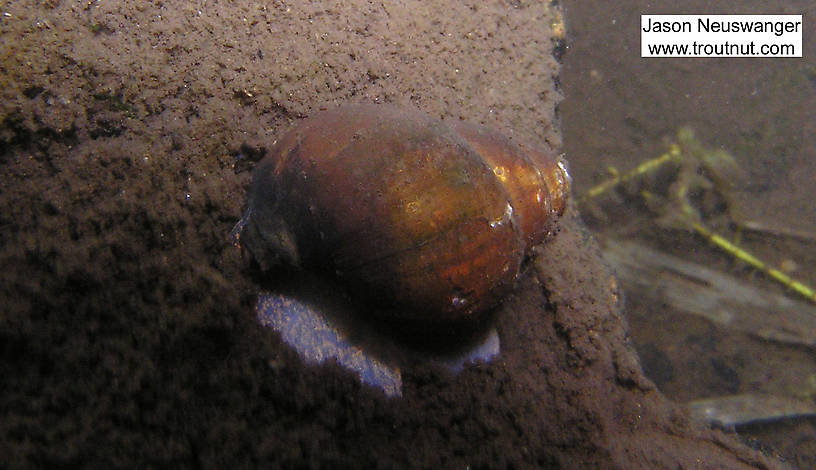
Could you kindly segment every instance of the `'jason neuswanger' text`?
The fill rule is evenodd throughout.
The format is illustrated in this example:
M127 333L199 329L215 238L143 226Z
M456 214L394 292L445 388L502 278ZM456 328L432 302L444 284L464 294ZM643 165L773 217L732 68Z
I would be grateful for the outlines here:
M650 17L646 26L642 28L644 32L686 32L715 33L720 32L743 33L772 33L777 36L781 36L785 33L799 32L803 21L726 21L714 20L707 18L697 18L697 31L692 30L693 24L691 21L653 21Z

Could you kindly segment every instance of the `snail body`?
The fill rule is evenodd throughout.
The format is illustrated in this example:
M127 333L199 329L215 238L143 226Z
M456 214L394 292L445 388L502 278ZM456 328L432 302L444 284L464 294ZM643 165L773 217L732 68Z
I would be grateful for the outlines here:
M254 170L240 243L265 270L282 265L330 274L350 290L379 305L386 306L390 315L414 321L456 321L475 317L495 307L511 289L527 251L545 238L565 206L570 179L561 160L515 143L495 131L467 123L448 124L414 110L385 105L349 105L318 113L300 122L277 142Z

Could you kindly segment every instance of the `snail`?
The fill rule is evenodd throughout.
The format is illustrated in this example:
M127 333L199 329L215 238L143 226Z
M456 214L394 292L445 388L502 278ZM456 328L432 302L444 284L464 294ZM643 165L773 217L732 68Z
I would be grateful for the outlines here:
M240 244L264 271L282 266L331 275L354 296L362 297L392 318L419 323L470 321L495 308L511 290L529 250L553 232L554 224L565 208L571 182L563 159L519 144L497 132L478 125L437 120L417 110L372 104L343 106L317 113L302 121L280 138L254 170L245 216L238 225Z

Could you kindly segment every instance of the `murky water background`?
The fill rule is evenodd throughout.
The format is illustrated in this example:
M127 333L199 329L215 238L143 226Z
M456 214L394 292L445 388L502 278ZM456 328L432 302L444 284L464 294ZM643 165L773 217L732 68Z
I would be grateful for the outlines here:
M622 174L669 151L681 128L691 129L697 142L710 153L727 152L736 164L725 171L722 182L699 168L694 171L714 183L710 188L693 187L689 198L710 230L809 287L816 285L816 119L816 71L812 59L816 49L814 27L806 21L816 13L814 2L683 2L682 6L667 2L626 1L592 3L566 2L565 9L569 33L561 81L567 100L561 105L565 145L579 196L611 177L610 166ZM816 419L800 416L812 412L816 395L816 362L814 332L816 304L713 245L710 240L670 215L679 208L648 201L642 194L666 195L680 184L682 170L672 164L582 203L583 214L618 263L622 244L653 264L658 255L666 264L637 272L619 264L618 269L626 294L633 339L648 374L667 395L680 402L738 396L744 409L754 409L753 419L767 417L767 423L737 425L737 432L760 445L770 444L803 469L816 466ZM639 15L644 14L804 14L803 59L704 58L684 59L640 57ZM712 301L712 279L676 274L679 262L721 277L728 287L721 287ZM674 277L668 281L654 273L675 269ZM775 329L786 333L785 337L768 333ZM680 303L670 299L680 291ZM737 315L725 322L723 314Z

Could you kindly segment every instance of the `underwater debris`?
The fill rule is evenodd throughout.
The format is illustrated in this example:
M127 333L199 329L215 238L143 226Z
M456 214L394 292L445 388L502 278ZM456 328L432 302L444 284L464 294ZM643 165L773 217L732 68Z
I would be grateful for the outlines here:
M741 394L690 401L686 405L693 418L709 424L727 429L749 424L810 417L816 417L816 405L812 401L767 394Z
M641 287L639 291L669 305L677 311L703 317L713 322L764 340L812 347L816 347L816 306L758 288L724 273L659 251L635 242L608 239L601 241L603 255L615 269L619 279L623 284Z
M642 189L638 192L650 208L658 214L657 223L660 227L693 231L730 255L760 271L789 289L816 304L816 290L802 282L791 277L782 270L775 268L708 227L704 222L701 212L692 202L690 195L696 191L714 191L725 203L725 210L731 222L748 230L756 230L755 225L738 213L732 196L733 182L740 170L733 156L720 149L712 149L705 146L697 139L690 128L684 127L678 131L677 141L670 144L667 152L660 156L642 163L633 170L623 175L612 169L613 177L590 189L578 201L584 203L628 182L644 177L671 162L677 165L678 170L665 195L661 196L647 189ZM782 229L776 229L776 233L787 233Z

